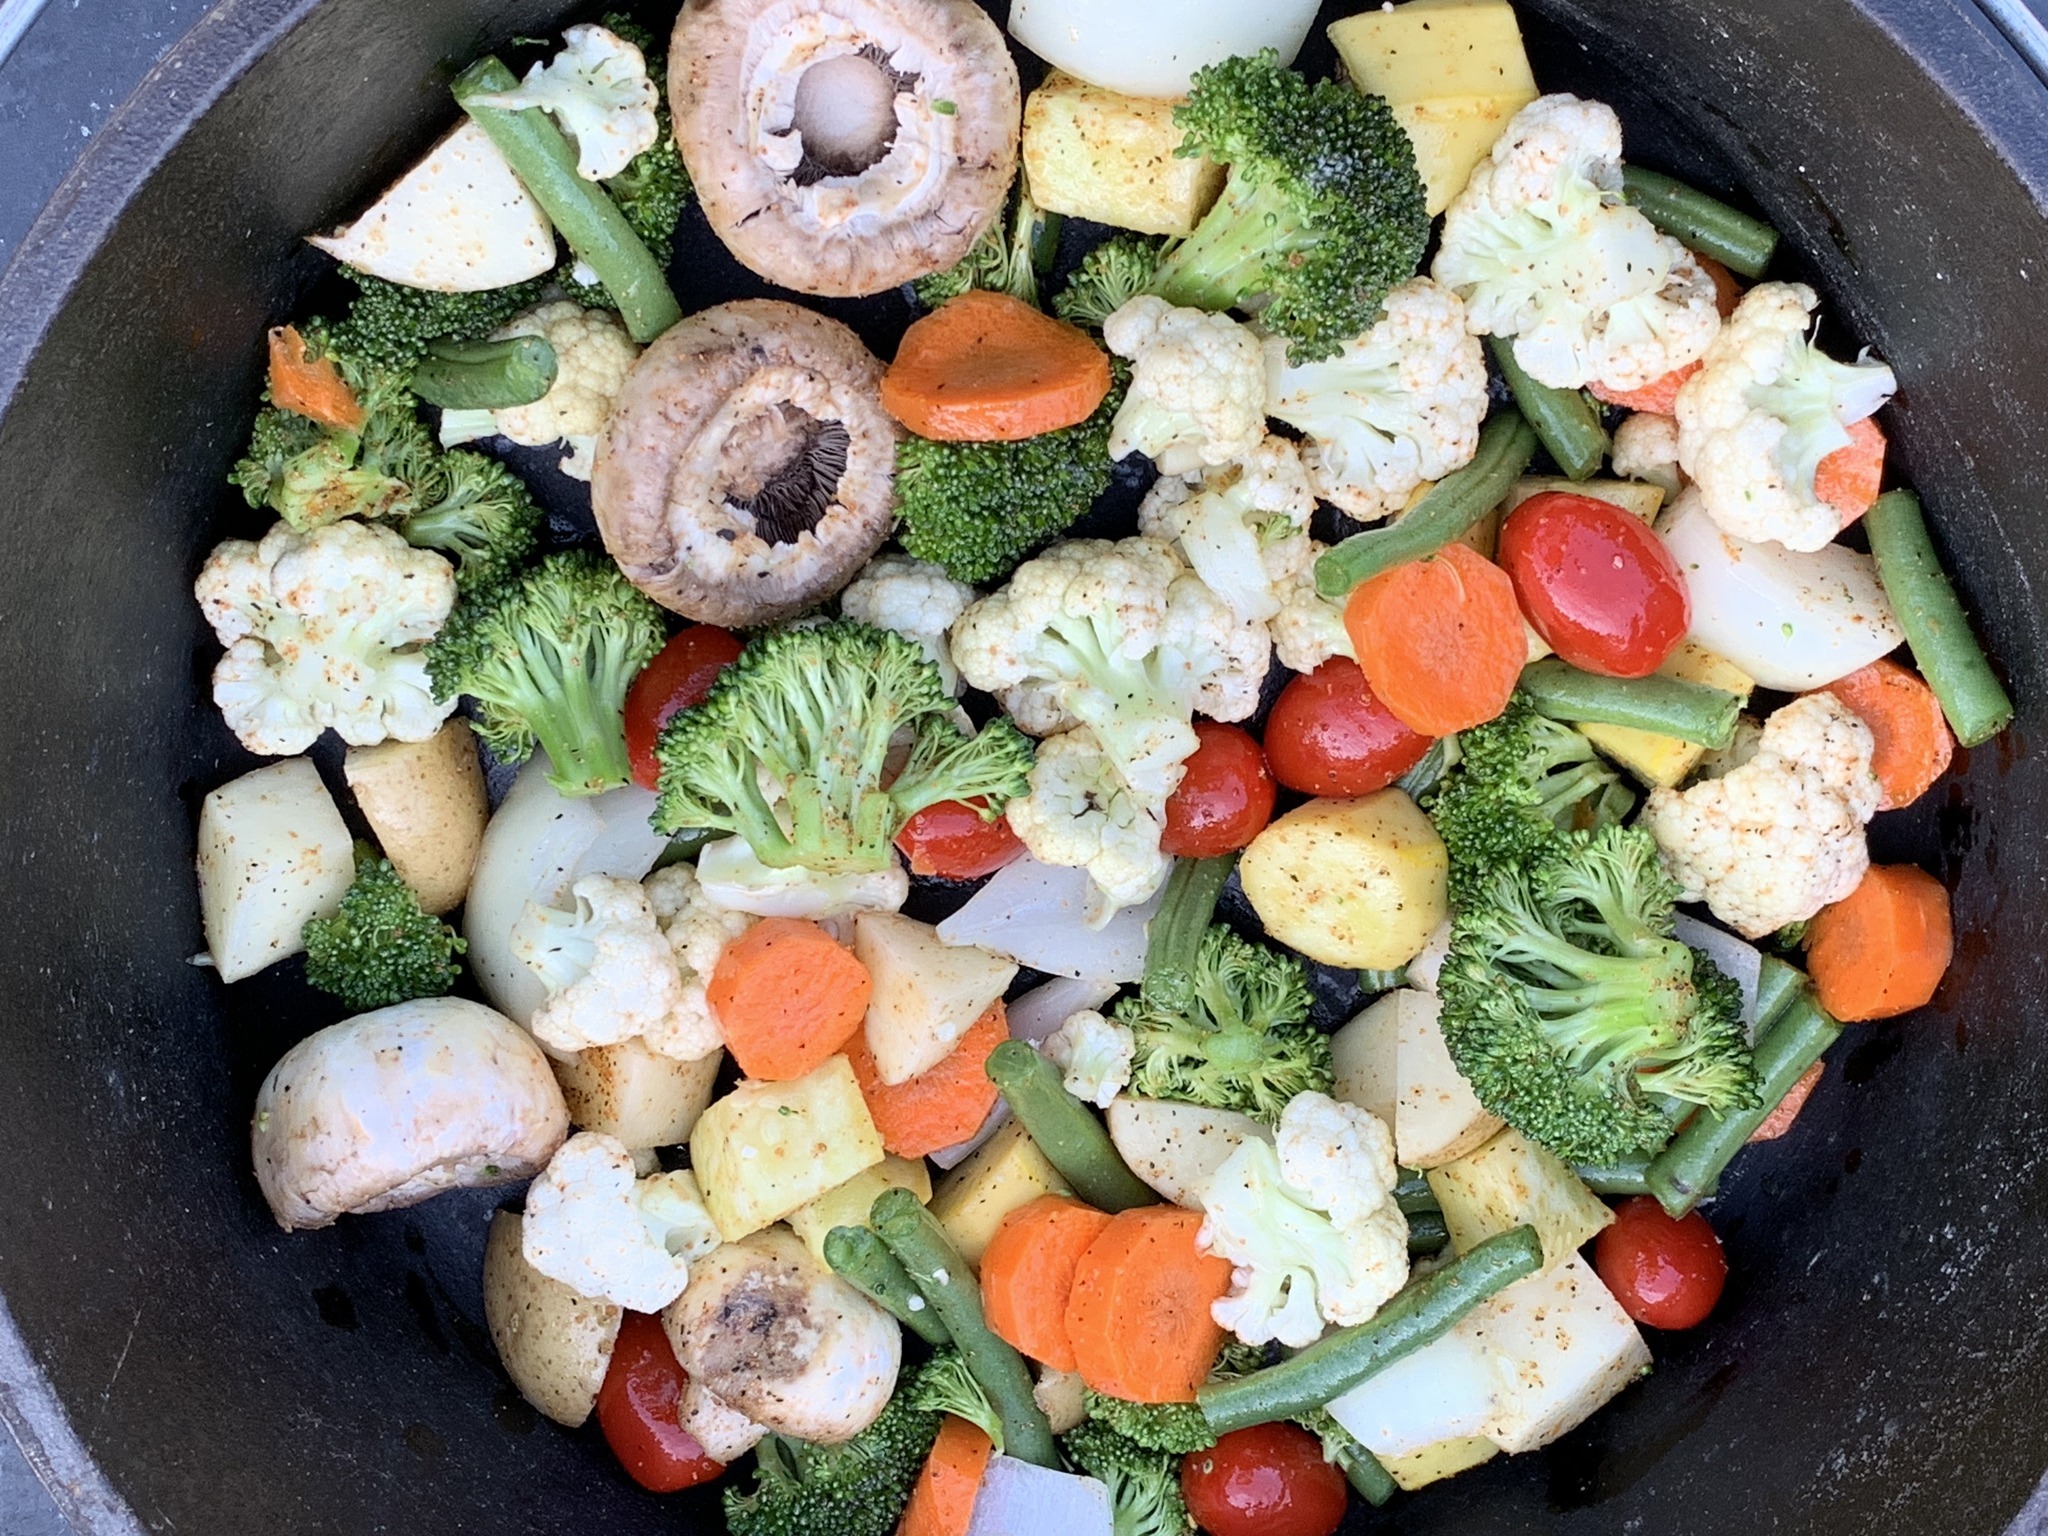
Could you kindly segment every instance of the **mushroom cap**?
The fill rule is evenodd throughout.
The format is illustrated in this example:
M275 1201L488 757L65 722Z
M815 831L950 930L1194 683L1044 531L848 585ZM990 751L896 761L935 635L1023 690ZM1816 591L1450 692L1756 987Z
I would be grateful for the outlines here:
M593 511L607 548L631 582L656 601L692 620L735 628L757 627L799 614L846 586L891 531L897 427L878 404L882 364L845 325L782 301L750 300L713 307L673 327L644 352L629 375L601 439L592 484Z
M1021 88L1015 64L995 23L971 0L686 0L675 26L668 59L676 139L708 219L738 261L777 284L811 294L853 297L878 293L957 263L1000 212L1016 172L1021 122Z
M489 1186L522 1180L541 1170L568 1134L568 1114L548 1060L530 1036L492 1009L454 997L420 1000L360 1015L322 1030L293 1046L270 1071L257 1094L251 1144L257 1178L278 1222L288 1230L325 1227L344 1214L367 1213L414 1205L448 1188Z

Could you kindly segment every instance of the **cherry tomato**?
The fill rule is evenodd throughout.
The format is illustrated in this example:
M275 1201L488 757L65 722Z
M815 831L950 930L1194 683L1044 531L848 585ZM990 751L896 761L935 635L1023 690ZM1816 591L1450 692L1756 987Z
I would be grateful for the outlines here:
M1278 783L1304 794L1353 798L1386 788L1427 754L1432 741L1399 721L1373 693L1357 663L1339 656L1287 684L1269 717L1264 738L1265 754Z
M695 625L678 632L643 668L629 688L625 704L624 723L634 782L649 790L659 787L655 745L662 725L678 710L703 702L720 672L740 656L744 644L727 630L707 625Z
M1325 1460L1320 1440L1290 1423L1270 1423L1223 1435L1212 1449L1187 1454L1181 1465L1182 1491L1198 1527L1212 1536L1331 1536L1343 1519L1348 1503L1347 1480L1337 1467Z
M658 1493L678 1491L714 1479L724 1471L724 1465L706 1454L696 1438L683 1429L679 1417L681 1395L688 1382L657 1316L629 1311L624 1318L597 1401L597 1416L606 1441L628 1475L645 1488Z
M1185 765L1184 779L1166 804L1161 849L1171 856L1199 859L1218 856L1245 848L1271 820L1278 790L1259 743L1240 727L1199 719L1193 723L1200 744Z
M896 837L896 845L908 860L913 874L951 880L970 880L993 874L1023 854L1025 847L1002 816L986 821L979 806L958 800L939 802L913 815Z
M1518 601L1532 626L1563 660L1587 672L1636 679L1654 673L1680 644L1690 626L1690 597L1684 578L1670 553L1643 520L1605 502L1572 493L1547 492L1525 500L1508 518L1500 534L1498 559L1512 579Z
M1633 1320L1659 1329L1680 1330L1695 1327L1710 1314L1722 1293L1728 1269L1720 1242L1703 1215L1696 1211L1674 1221L1654 1198L1639 1195L1618 1206L1614 1223L1601 1232L1595 1246L1595 1267L1602 1281Z

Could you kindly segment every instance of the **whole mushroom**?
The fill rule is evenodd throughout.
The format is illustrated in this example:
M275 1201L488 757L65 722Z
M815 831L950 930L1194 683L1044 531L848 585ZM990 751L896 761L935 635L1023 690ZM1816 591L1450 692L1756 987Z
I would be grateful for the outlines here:
M1021 122L1020 79L1001 33L974 0L822 0L799 6L783 0L686 0L673 31L669 67L676 140L708 219L733 254L756 273L790 289L827 296L871 295L956 264L1000 212L1016 170Z

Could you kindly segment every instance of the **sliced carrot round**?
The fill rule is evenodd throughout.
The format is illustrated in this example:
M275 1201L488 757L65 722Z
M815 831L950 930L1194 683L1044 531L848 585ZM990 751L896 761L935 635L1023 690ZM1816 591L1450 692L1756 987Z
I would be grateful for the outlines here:
M1077 424L1092 415L1111 389L1108 355L1085 333L1007 294L972 289L911 325L879 387L881 402L890 415L923 438L953 441L1016 441Z
M1229 1291L1233 1268L1227 1260L1200 1252L1196 1242L1202 1214L1170 1206L1151 1206L1125 1211L1113 1217L1078 1262L1067 1308L1067 1332L1083 1382L1098 1391L1138 1403L1194 1402L1197 1388L1211 1373L1225 1337L1211 1315L1211 1306Z
M994 1450L988 1434L978 1426L954 1414L946 1415L897 1528L895 1536L966 1536L981 1483Z
M1506 572L1465 545L1453 544L1426 558L1394 566L1355 588L1347 605L1344 623L1372 692L1402 724L1425 736L1442 737L1492 720L1505 709L1527 660L1527 637L1512 582Z
M1874 739L1873 767L1881 786L1880 809L1896 809L1916 802L1951 765L1956 743L1939 701L1929 686L1909 669L1887 659L1880 659L1825 688L1868 725Z
M1807 934L1807 964L1821 1005L1844 1022L1891 1018L1929 1003L1953 957L1952 920L1948 892L1933 876L1913 866L1872 866L1851 896L1823 910L1811 921Z
M947 1056L925 1072L894 1086L884 1083L863 1029L847 1042L846 1052L865 1102L887 1151L906 1158L924 1157L968 1139L978 1131L993 1108L999 1093L984 1069L989 1054L1009 1037L1005 1005L999 999L975 1022Z
M1614 389L1596 382L1588 386L1589 392L1602 402L1632 411L1662 415L1672 415L1679 390L1703 366L1700 360L1696 360L1633 390Z
M768 917L724 947L706 992L731 1055L749 1078L782 1082L806 1076L843 1048L862 1025L872 990L871 978L862 963L815 922Z
M1113 1218L1077 1201L1059 1196L1043 1196L1005 1215L981 1261L980 1276L985 1313L990 1329L1022 1353L1057 1371L1073 1371L1076 1367L1075 1353L1066 1329L1067 1308L1078 1263Z

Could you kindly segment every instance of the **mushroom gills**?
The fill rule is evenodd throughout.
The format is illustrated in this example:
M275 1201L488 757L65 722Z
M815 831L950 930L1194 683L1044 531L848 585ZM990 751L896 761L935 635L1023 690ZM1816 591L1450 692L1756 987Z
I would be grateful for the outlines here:
M722 469L727 507L751 519L757 537L772 545L794 545L803 534L813 532L836 503L839 484L849 462L851 436L843 421L818 419L796 405L780 405L758 413L731 435L724 448ZM731 543L737 536L737 530L725 529L719 535Z
M807 68L798 79L788 129L802 144L803 156L789 178L802 188L832 177L856 177L880 162L894 146L898 127L896 96L915 92L918 76L896 69L884 49L872 42L856 51L823 59Z

